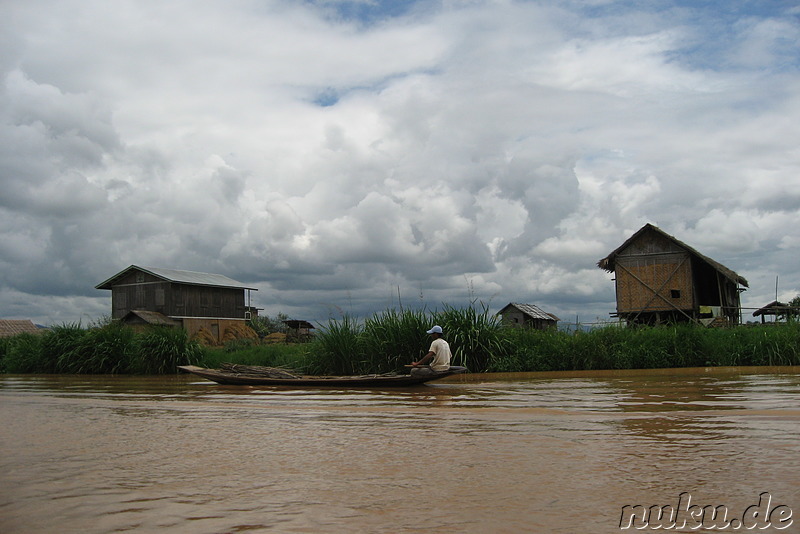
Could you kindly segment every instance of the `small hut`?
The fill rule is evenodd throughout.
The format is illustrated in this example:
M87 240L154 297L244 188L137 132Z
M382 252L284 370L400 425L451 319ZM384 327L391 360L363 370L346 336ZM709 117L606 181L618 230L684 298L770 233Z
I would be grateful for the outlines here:
M284 320L283 323L287 326L286 339L287 342L304 342L310 340L312 336L311 330L315 328L310 322L303 320Z
M771 322L787 321L791 319L800 316L800 308L794 307L788 304L777 301L772 301L772 302L760 308L753 313L753 316L757 317L761 317L762 324L767 322L765 317L772 316L773 320Z
M693 248L650 224L646 224L610 254L598 262L598 267L615 274L617 310L612 316L620 317L630 324L657 324L665 322L698 322L706 325L729 324L738 324L740 320L740 292L749 286L747 280L721 264L703 255Z
M530 304L510 303L497 313L501 316L503 324L510 327L544 330L552 328L557 328L557 324L560 319L552 313L545 312L535 305Z

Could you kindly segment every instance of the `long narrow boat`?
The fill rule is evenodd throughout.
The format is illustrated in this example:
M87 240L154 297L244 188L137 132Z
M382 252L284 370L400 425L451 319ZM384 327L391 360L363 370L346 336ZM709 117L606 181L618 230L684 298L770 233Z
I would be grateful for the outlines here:
M262 368L253 366L229 365L223 369L208 369L192 365L178 366L179 369L218 383L228 385L263 385L286 386L324 386L347 387L403 387L421 384L453 375L468 372L465 367L453 366L447 371L423 375L378 374L354 376L320 376L294 375L290 373L270 368Z

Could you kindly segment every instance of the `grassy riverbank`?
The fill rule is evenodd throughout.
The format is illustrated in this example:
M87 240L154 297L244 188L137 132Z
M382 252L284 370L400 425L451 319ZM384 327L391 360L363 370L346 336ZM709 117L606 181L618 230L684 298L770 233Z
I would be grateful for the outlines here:
M404 365L420 357L426 352L430 342L425 332L433 323L441 325L453 352L453 364L466 366L473 372L506 372L720 366L800 365L800 327L798 323L714 329L685 325L640 328L604 327L585 332L542 331L502 328L498 319L485 310L445 308L442 312L386 311L361 321L346 316L321 327L313 342L300 344L264 344L257 340L239 339L220 347L206 347L188 338L183 330L158 328L139 333L115 323L89 328L72 325L57 326L41 334L26 334L0 339L0 373L111 373L152 374L172 373L178 365L191 363L213 368L224 362L286 367L313 374L358 374L404 370Z

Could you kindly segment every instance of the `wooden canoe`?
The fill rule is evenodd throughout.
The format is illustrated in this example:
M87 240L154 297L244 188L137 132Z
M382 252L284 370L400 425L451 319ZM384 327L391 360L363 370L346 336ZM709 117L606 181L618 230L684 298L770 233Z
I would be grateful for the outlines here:
M451 366L448 371L419 376L415 375L380 374L353 376L292 376L280 377L258 376L244 372L237 372L224 369L208 369L192 365L178 366L179 369L218 383L228 385L257 385L318 387L319 386L348 387L405 387L421 384L446 377L455 374L465 373L468 369L458 366Z

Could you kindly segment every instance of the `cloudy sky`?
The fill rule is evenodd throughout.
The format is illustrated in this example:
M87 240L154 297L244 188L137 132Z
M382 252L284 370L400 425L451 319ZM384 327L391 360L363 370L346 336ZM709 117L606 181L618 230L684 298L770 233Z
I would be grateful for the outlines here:
M93 287L131 264L218 273L258 287L252 302L266 312L321 322L346 312L361 317L390 308L460 306L476 300L496 311L509 302L534 303L568 321L606 321L615 308L613 278L595 264L648 221L750 280L742 305L756 308L776 298L788 299L800 293L800 13L796 0L360 0L114 0L5 0L0 11L0 318L29 318L41 324L87 323L110 313L110 293Z

